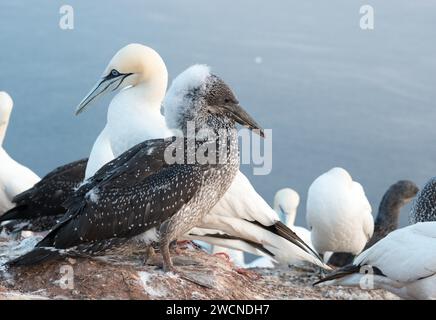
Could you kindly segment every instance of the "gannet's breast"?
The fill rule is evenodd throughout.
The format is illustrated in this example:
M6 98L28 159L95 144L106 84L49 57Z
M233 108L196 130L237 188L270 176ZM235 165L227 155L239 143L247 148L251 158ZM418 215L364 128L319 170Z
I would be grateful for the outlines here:
M167 128L164 117L159 113L152 112L145 114L141 114L136 117L130 118L128 123L124 123L121 121L108 123L106 129L108 133L112 150L114 157L118 156L135 145L144 141L152 139L164 138L172 136L172 132Z

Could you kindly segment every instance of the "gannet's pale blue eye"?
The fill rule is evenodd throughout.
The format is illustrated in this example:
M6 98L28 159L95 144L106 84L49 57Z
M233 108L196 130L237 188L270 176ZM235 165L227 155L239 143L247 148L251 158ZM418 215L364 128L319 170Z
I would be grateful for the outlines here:
M120 74L117 70L113 69L112 68L111 75L113 77L118 77Z

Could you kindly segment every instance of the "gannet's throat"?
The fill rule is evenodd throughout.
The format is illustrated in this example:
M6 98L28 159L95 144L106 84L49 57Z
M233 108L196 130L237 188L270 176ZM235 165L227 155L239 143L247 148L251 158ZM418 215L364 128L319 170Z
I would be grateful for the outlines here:
M8 125L8 120L0 120L0 146L2 146L6 133L6 132Z
M12 111L13 105L13 101L11 97L10 97L8 93L0 91L0 146L2 145L5 137L7 128L8 126L10 115Z

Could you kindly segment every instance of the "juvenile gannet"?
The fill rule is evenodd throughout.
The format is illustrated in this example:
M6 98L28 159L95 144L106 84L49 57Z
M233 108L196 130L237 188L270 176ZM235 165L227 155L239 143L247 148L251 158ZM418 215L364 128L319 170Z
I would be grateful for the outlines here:
M143 141L156 138L163 138L173 136L166 126L165 120L160 111L162 102L166 93L168 73L164 62L160 56L155 50L140 44L129 44L118 51L111 60L105 69L101 78L85 98L81 101L76 110L76 114L82 113L88 105L99 97L110 91L119 91L109 104L107 115L107 124L96 140L92 149L86 169L85 179L89 178L101 167L131 147Z
M34 264L63 255L76 253L97 254L130 239L146 234L153 228L159 228L160 250L164 260L164 270L169 271L174 269L170 256L169 247L170 242L182 236L197 225L222 196L230 185L239 168L238 139L235 124L237 122L250 128L262 131L257 123L242 109L230 88L218 77L210 73L208 68L199 69L192 66L179 76L179 81L175 80L174 85L181 99L178 104L170 106L167 110L177 122L181 137L149 140L135 146L100 169L96 174L86 181L66 203L67 213L51 232L37 244L34 250L8 263L9 266L14 266ZM170 162L168 157L181 151L183 158L178 157L175 162ZM195 140L188 133L189 123L194 124ZM207 158L197 158L207 154Z
M334 168L318 177L310 186L308 192L306 218L311 234L312 243L317 252L323 254L328 251L335 252L342 252L351 253L355 255L361 252L368 240L372 237L374 228L374 222L371 213L371 207L366 197L362 186L353 180L347 171L341 168Z
M400 209L414 198L419 190L414 182L406 180L401 180L390 186L383 196L381 202L380 202L378 211L374 226L374 234L365 246L364 251L370 247L386 236L391 232L398 228ZM354 255L349 253L334 253L328 261L329 264L336 266L344 266L353 262Z
M13 106L13 99L5 92L0 92L0 216L13 207L12 201L15 196L25 190L31 187L41 179L36 174L26 167L13 160L4 149L2 144L5 136L10 116Z
M13 220L4 226L9 231L19 231L23 229L37 231L49 230L55 225L57 220L67 211L62 205L74 192L77 187L83 182L87 159L82 159L59 167L49 173L31 188L15 196L12 201L15 206L0 217L0 223L10 220Z
M355 286L365 289L385 289L405 299L436 299L436 222L422 222L407 227L395 230L356 257L353 263L334 272L317 283L325 282L328 284L346 286Z
M434 177L429 180L418 194L413 203L412 208L409 215L409 222L412 224L419 222L432 221L436 221L436 177Z

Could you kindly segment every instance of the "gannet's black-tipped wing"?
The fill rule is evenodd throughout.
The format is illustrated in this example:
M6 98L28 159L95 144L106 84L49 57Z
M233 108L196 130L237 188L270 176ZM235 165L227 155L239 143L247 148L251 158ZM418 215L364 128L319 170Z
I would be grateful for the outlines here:
M188 203L201 185L204 172L208 169L206 165L202 167L186 164L167 164L165 160L165 150L174 141L170 140L157 139L147 141L136 146L105 166L86 184L82 186L66 204L68 210L62 221L36 246L41 247L53 246L61 249L75 247L86 244L91 244L88 248L95 247L97 243L114 241L112 239L128 238L142 233L157 226L180 210L184 204Z
M352 274L355 273L359 273L359 271L361 267L357 265L350 264L350 265L345 266L332 272L328 275L312 284L315 286L323 282L331 281L332 280L339 279Z
M40 217L55 216L65 213L65 209L62 205L67 198L73 194L76 187L83 181L87 162L87 159L83 159L59 167L52 171L44 177L36 184L31 188L17 195L12 201L17 205L0 217L0 222L9 220L22 219L35 219Z
M313 286L315 286L321 283L338 279L340 279L352 274L362 272L362 267L363 266L359 265L350 264L335 270L326 276L314 283L313 282ZM380 269L376 267L372 266L371 265L371 269L374 275L377 275L386 277Z

